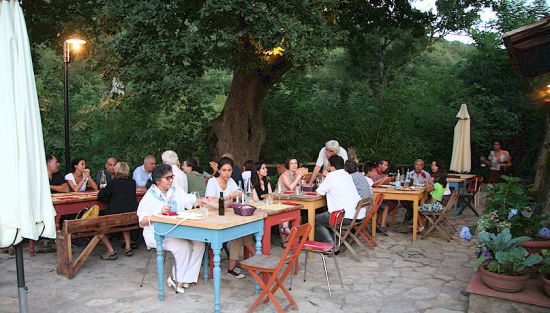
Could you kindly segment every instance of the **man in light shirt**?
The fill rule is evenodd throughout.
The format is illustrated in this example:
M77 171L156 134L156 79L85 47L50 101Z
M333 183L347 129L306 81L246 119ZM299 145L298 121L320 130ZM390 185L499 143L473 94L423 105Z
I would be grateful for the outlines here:
M151 175L153 171L157 164L156 161L155 157L151 155L149 155L144 158L144 162L143 165L136 168L133 173L133 178L136 182L136 186L139 187L145 187L147 184L147 180L151 179Z
M344 161L342 157L334 155L329 158L329 164L328 168L329 172L326 177L316 190L319 195L326 196L328 212L317 214L315 220L315 229L320 241L335 244L329 229L329 221L331 212L345 209L344 224L350 224L355 214L355 210L358 203L361 199L356 188L351 175L344 170ZM356 218L363 219L365 216L365 208L363 208Z
M327 167L329 158L334 155L340 156L344 162L348 159L348 155L346 150L339 145L338 141L334 140L326 141L325 147L320 150L313 172L309 181L310 186L314 182L322 167L325 175L328 171Z

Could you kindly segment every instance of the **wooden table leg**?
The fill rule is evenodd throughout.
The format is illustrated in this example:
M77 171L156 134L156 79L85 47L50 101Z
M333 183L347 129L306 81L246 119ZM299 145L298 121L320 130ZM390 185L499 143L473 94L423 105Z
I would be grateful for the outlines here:
M371 236L374 238L376 238L376 234L377 218L377 212L375 212L372 217L371 226Z
M314 241L315 235L315 208L311 207L309 207L307 208L308 212L308 224L311 226L311 230L309 235L309 239L310 241Z
M268 216L268 217L264 219L264 234L261 240L262 244L262 252L260 252L264 255L270 255L271 237L271 227L273 226L271 222L271 216Z
M418 211L420 198L417 198L413 200L413 242L416 241L418 218Z

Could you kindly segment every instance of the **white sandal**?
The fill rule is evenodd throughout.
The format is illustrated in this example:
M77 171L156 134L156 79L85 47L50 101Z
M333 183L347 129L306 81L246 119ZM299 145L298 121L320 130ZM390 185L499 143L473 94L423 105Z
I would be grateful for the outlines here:
M169 276L167 280L167 283L170 288L174 288L175 292L176 290L176 294L178 293L182 293L182 295L185 291L185 289L181 287L178 287L176 282L173 280L171 276Z

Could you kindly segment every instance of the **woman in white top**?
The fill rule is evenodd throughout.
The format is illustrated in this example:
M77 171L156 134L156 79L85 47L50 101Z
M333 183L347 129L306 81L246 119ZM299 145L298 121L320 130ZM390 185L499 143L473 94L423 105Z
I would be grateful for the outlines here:
M193 195L185 193L182 189L177 186L173 185L174 176L170 165L163 164L156 167L152 173L152 179L153 183L140 202L137 211L139 221L139 225L143 228L143 236L147 247L156 248L156 242L154 234L154 230L150 222L150 217L154 215L160 214L165 211L181 211L192 208L198 199ZM205 247L204 242L183 239L166 236L163 242L163 249L171 251L174 256L176 265L172 270L172 276L168 277L167 282L169 286L175 289L177 293L184 293L184 288L188 287L190 283L196 283L198 278Z
M94 190L98 190L98 186L90 176L90 169L86 169L86 162L84 158L79 157L72 160L71 165L73 172L65 175L65 179L70 187L70 191L78 192L85 191L89 187Z
M172 171L174 178L173 184L179 187L185 191L185 193L188 193L188 184L187 175L180 169L180 165L179 158L176 152L168 150L162 153L161 157L163 164L167 164L172 167Z
M501 180L500 175L512 166L512 161L510 153L506 150L502 149L502 142L499 140L493 140L493 151L491 151L488 158L482 157L481 156L480 161L490 167L487 183L492 184L499 183Z
M243 170L242 174L243 182L243 190L247 190L245 189L248 188L248 183L249 185L252 174L252 171L254 167L254 161L252 160L248 160L246 161L245 161Z
M217 162L217 167L220 174L219 176L210 178L207 184L206 191L206 196L209 202L218 203L220 195L220 192L223 192L224 201L230 201L236 198L240 193L237 185L231 177L234 163L229 157L223 157ZM244 241L244 244L252 256L256 254L255 244L251 236L245 236L231 241L228 271L229 274L237 278L243 278L245 277L240 268L236 267Z

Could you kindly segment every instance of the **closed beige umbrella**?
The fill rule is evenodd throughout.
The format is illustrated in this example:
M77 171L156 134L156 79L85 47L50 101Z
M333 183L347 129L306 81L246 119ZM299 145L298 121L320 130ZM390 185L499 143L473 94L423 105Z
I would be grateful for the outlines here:
M466 104L462 104L460 109L456 117L460 120L458 120L454 130L454 136L452 156L450 167L450 171L455 171L461 173L469 172L471 169L471 154L470 131L470 116L468 112Z

